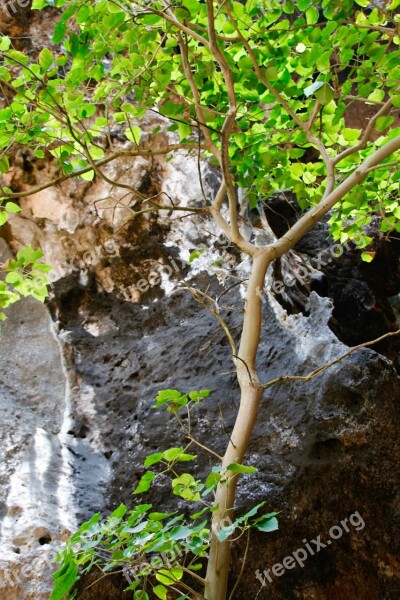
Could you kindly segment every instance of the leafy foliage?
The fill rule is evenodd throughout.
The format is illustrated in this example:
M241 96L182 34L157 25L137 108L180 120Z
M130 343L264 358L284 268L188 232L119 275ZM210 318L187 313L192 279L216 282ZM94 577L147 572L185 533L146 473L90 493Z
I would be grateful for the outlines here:
M248 0L244 2L215 3L214 26L224 64L230 69L237 107L234 130L229 138L229 161L236 185L248 189L251 203L282 190L292 190L303 210L321 200L326 186L326 160L314 150L324 147L329 157L337 157L336 176L338 183L388 139L400 135L397 116L400 105L399 0L393 0L382 10L362 0L324 0L318 3L305 0ZM93 165L104 157L110 130L121 129L134 148L143 143L138 119L151 109L171 119L170 131L175 131L183 145L199 135L202 124L207 126L211 143L221 149L224 125L230 108L225 74L208 42L206 1L192 0L171 3L167 12L163 1L99 1L35 0L34 10L56 5L64 10L53 34L54 49L44 48L35 60L15 49L10 38L1 37L3 65L0 69L0 81L12 91L12 103L1 111L3 125L0 148L7 149L13 142L32 148L36 155L53 154L64 174L74 174L89 180L95 176ZM400 230L397 197L399 180L398 153L341 202L331 221L334 238L356 238L368 224L373 213L381 215L382 231ZM348 115L361 104L383 112L374 120L373 135L363 139L363 131L347 126ZM184 61L190 65L190 79ZM205 120L201 124L198 110Z
M179 466L196 459L196 455L188 454L183 447L174 447L148 456L143 463L145 467L157 465L160 469L158 473L146 471L132 494L137 495L148 491L155 480L169 477L173 494L198 507L189 517L176 513L156 512L151 504L139 504L130 510L122 503L108 518L102 519L98 512L87 522L83 523L76 533L69 539L57 558L61 565L58 571L54 574L55 584L50 600L60 600L74 597L72 590L80 575L88 572L95 567L103 574L123 573L128 581L127 590L134 590L137 598L147 598L150 591L158 598L166 598L168 590L176 593L176 597L189 588L186 581L182 587L183 579L192 576L203 567L202 559L207 557L210 541L209 515L216 507L214 501L208 502L204 499L221 483L226 484L227 479L240 473L249 474L257 472L256 468L234 463L225 468L216 465L203 483L186 472L178 472ZM266 502L262 502L221 529L217 534L221 542L233 535L241 535L252 527L267 532L276 530L278 525L275 513L270 513L254 518ZM207 390L182 394L176 390L159 391L158 398L186 398L189 405L190 399L205 398L211 392ZM168 409L167 404L163 402L162 407Z
M46 274L52 268L38 261L44 256L40 250L35 250L31 247L27 247L18 252L15 260L9 260L5 266L6 276L4 281L0 281L0 308L7 308L22 297L31 296L43 303L46 298L48 281ZM6 317L4 313L0 311L0 320L4 320Z

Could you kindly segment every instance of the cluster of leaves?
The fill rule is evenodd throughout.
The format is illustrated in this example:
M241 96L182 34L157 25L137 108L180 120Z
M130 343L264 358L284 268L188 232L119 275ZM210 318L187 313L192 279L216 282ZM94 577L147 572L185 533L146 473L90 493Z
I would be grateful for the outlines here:
M5 309L20 299L20 297L32 296L42 302L47 298L47 286L49 282L46 275L52 268L38 261L43 257L43 253L39 250L35 250L31 247L26 247L19 251L15 260L11 260L2 266L2 270L6 272L5 280L0 281L0 309ZM16 203L7 199L4 194L13 193L10 188L4 186L1 188L0 207L0 227L6 224L9 216L21 212L20 206ZM7 173L10 167L9 158L4 154L0 159L0 173ZM0 321L5 320L6 316L4 312L0 310ZM4 37L1 42L4 44Z
M51 600L75 597L76 591L72 591L80 575L88 572L96 566L101 576L123 572L128 582L126 591L134 591L134 600L148 600L150 591L158 598L166 600L169 591L182 600L190 597L186 592L192 590L186 582L190 575L202 583L202 578L196 572L203 568L202 559L207 557L210 540L209 522L211 514L217 507L214 502L205 500L216 488L218 484L224 484L229 477L257 472L256 468L234 463L225 468L215 466L204 482L197 480L189 473L178 471L183 464L196 459L196 455L187 453L183 447L175 447L149 455L144 462L145 467L159 466L159 472L145 471L132 495L148 492L155 479L169 477L173 494L194 505L198 509L187 518L183 514L155 512L151 504L139 504L129 511L123 503L109 517L102 520L98 512L87 522L83 523L76 533L69 539L57 558L61 564L60 568L53 576L55 580ZM221 542L255 528L261 531L270 532L278 529L277 513L257 514L266 502L261 502L246 513L225 525L218 531L218 537ZM192 391L185 395L177 390L159 391L155 408L162 407L175 412L195 406L210 394L210 390Z
M330 220L331 232L334 239L343 243L348 239L357 239L357 247L364 248L373 239L367 235L360 236L360 231L367 230L374 216L378 216L380 221L380 229L383 234L389 234L393 232L400 232L400 213L399 192L400 172L398 168L389 174L386 170L385 176L374 181L374 185L369 185L369 179L364 186L360 186L341 203L334 212Z
M235 128L229 140L229 158L236 185L249 189L248 198L251 205L277 191L292 190L303 210L320 200L326 188L327 168L302 125L309 124L310 135L319 138L331 158L355 147L336 164L338 183L383 143L400 132L394 121L400 105L399 0L372 9L368 0L285 0L231 0L215 4L214 29L225 64L231 70L237 105ZM0 137L0 148L7 149L12 141L32 148L39 158L47 151L57 158L64 173L75 173L87 180L94 177L93 163L103 158L107 147L112 146L111 133L118 129L135 148L142 141L138 120L147 110L155 110L172 121L170 131L175 131L184 145L199 135L200 125L207 125L212 143L220 149L224 124L229 110L228 92L224 74L208 44L207 4L201 0L182 0L165 5L161 0L136 1L120 0L33 0L34 10L53 6L64 9L53 35L54 51L44 47L35 61L13 48L10 38L0 38L3 63L0 69L0 82L11 92L11 102L0 113L4 125ZM357 188L351 198L345 197L332 222L335 238L344 233L351 238L367 224L371 211L384 215L382 229L399 229L396 207L392 203L398 189L398 155L381 169L370 174L367 184ZM363 131L348 125L348 117L360 104L377 110L390 99L389 109L376 119L373 137L361 145ZM196 100L185 70L184 53L199 96ZM205 123L200 124L196 104L202 108ZM389 196L388 202L375 200Z
M195 572L202 568L202 564L197 560L206 555L209 535L205 520L187 523L181 514L154 512L151 504L140 504L130 511L122 503L108 518L102 520L98 512L87 522L83 523L76 533L70 538L56 559L62 563L60 569L52 576L56 580L50 600L60 600L67 597L73 598L76 592L69 593L79 577L79 572L84 575L96 565L102 574L124 573L127 580L127 591L134 591L134 600L145 600L149 598L148 592L150 588L154 595L163 600L167 598L168 586L174 588L181 580L185 572Z
M43 303L46 298L48 292L47 287L49 281L46 275L52 268L38 261L43 257L43 253L39 250L35 250L31 247L26 247L19 251L15 259L7 261L5 268L6 273L5 280L0 282L0 308L5 309L15 302L19 300L22 295L24 297L31 296ZM0 320L4 320L7 316L2 312L0 312Z

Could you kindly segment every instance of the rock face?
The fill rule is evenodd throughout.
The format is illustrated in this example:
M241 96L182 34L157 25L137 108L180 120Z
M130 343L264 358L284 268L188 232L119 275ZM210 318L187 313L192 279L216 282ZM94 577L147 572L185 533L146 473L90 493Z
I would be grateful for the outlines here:
M273 489L266 497L274 497L273 506L283 511L280 516L281 530L266 537L255 536L250 546L251 565L247 570L262 576L251 586L247 576L241 588L243 597L255 598L259 591L259 598L290 599L395 598L399 592L398 542L392 537L399 523L397 474L394 468L398 430L398 378L389 362L371 350L364 349L356 352L339 364L308 383L283 384L269 393L251 447ZM261 365L270 379L282 372L308 373L318 364L326 364L345 350L327 327L327 304L313 294L310 299L310 316L283 317L280 328L276 324L269 327L266 339L276 339ZM348 531L342 523L352 515L353 526L347 522ZM283 567L273 566L286 560Z

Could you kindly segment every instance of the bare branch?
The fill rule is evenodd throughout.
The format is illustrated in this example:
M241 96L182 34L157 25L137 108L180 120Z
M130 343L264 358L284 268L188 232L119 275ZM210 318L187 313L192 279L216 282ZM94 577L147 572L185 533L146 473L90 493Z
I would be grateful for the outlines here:
M322 105L317 101L316 101L311 113L311 114L306 124L307 128L310 130L313 124L316 117L321 110L322 109Z
M178 39L181 52L183 68L192 92L196 113L200 127L206 142L205 146L216 158L221 163L221 151L216 147L211 138L210 132L205 124L206 120L200 100L200 94L195 82L194 79L189 61L187 45L184 41L181 34L178 34Z
M151 207L137 211L133 212L132 217L133 219L142 214L149 213L160 210L175 211L194 212L199 213L203 213L207 212L207 207L202 207L196 208L198 207L177 206L159 205L151 202Z
M339 154L333 159L333 163L335 166L342 160L348 156L360 150L365 148L369 140L374 128L376 122L379 117L385 115L390 108L392 104L392 100L391 98L385 102L377 112L370 120L359 142L355 145L346 149Z
M191 434L188 434L187 437L190 441L196 445L214 456L219 460L222 461L223 459L223 457L222 457L215 452L213 450L197 441Z
M281 376L270 381L262 386L266 389L277 384L295 381L307 382L326 370L339 363L356 351L363 348L373 345L383 340L400 334L400 328L399 330L385 334L371 341L363 343L351 348L345 353L329 363L314 370L305 376Z
M392 162L384 163L371 167L367 170L368 173L374 170L386 168L396 167L400 166L400 161L390 161Z
M229 596L228 600L233 600L234 596L234 595L243 575L247 560L248 553L250 542L250 529L248 529L247 532L247 538L245 550L243 557L242 562L241 568L235 584Z
M229 104L229 110L222 128L221 147L221 159L220 163L223 177L225 181L229 204L230 218L230 224L232 231L232 242L239 244L244 240L239 230L237 214L237 201L233 179L230 171L229 150L229 140L233 127L235 123L237 110L235 89L231 70L226 60L219 47L215 30L214 5L213 0L207 0L208 37L209 36L210 49L220 68L224 78Z
M220 315L218 309L215 299L214 301L209 295L202 291L191 287L184 280L187 288L192 294L194 298L198 303L206 308L217 319L227 338L231 347L232 352L232 356L236 356L236 345L233 338L228 326Z
M122 156L133 157L143 156L164 155L174 151L185 147L196 148L198 144L172 144L162 149L156 150L147 149L127 150L123 150L115 152L109 156L94 162L96 169L109 163ZM58 185L71 178L80 176L93 170L93 166L89 166L72 172L71 173L65 174L44 183L38 186L33 187L25 191L10 193L5 191L1 191L3 196L11 199L27 197L48 188ZM135 190L135 194L140 196L144 199L146 198L139 192Z

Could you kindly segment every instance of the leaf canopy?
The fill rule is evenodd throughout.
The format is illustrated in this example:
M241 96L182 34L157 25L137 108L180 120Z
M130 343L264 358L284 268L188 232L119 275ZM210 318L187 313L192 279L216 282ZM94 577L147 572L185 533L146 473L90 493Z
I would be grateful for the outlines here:
M195 145L195 138L210 136L203 153L210 156L210 145L221 151L233 93L237 109L228 142L229 165L235 185L253 191L263 201L276 192L291 190L304 210L321 200L326 189L327 168L320 151L322 145L330 158L341 157L336 163L336 179L338 183L387 140L400 135L398 112L400 104L399 0L393 0L383 9L361 0L311 2L307 0L258 0L215 2L212 26L218 45L212 45L205 0L184 0L166 5L163 0L133 1L34 1L33 8L55 7L63 11L53 33L54 47L42 49L35 61L13 47L13 41L4 36L0 41L2 60L0 79L13 92L11 105L1 111L3 126L0 136L0 148L5 149L16 143L54 155L65 174L79 173L85 180L95 177L90 163L103 158L108 132L121 127L129 147L144 144L139 119L147 111L155 111L170 120L170 127L182 144ZM396 209L399 182L398 152L379 169L371 172L367 179L339 204L331 222L335 240L344 232L352 240L369 224L372 213L382 215L382 231L400 230ZM351 122L360 107L370 107L372 116L382 109L366 139ZM232 89L227 84L226 71L230 74Z

